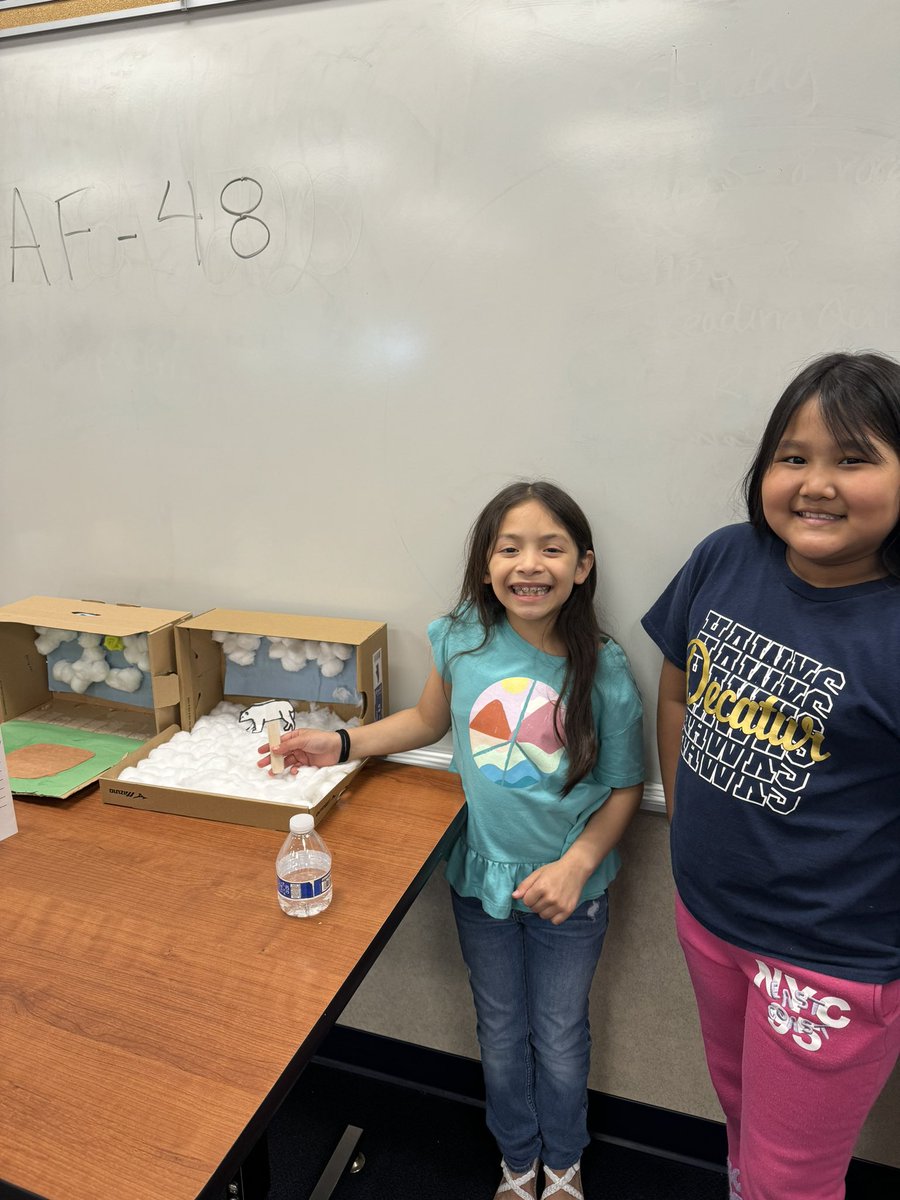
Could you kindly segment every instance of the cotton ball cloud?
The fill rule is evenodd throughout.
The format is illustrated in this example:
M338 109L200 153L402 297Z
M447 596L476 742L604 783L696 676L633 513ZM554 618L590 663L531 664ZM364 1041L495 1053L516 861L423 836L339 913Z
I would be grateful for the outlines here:
M330 678L339 675L343 669L344 662L348 660L352 653L352 648L338 643L320 642L318 648L317 659L322 676Z
M291 672L296 672L302 669L307 663L310 657L307 651L307 644L303 639L281 638L269 638L268 657L274 660L280 660L284 670Z
M268 655L272 659L281 661L282 666L286 671L293 672L301 670L309 663L315 663L324 677L334 677L341 673L344 663L349 660L353 652L352 647L344 644L275 637L269 639Z
M222 644L224 653L229 660L241 666L249 666L254 663L261 640L260 636L245 634L239 634L217 631L212 633L213 640Z
M83 649L82 656L74 662L62 660L55 663L52 670L52 676L55 680L67 684L74 693L83 694L92 683L105 682L110 672L110 666L100 645L100 638L96 635L82 634L77 638Z
M35 640L36 648L40 654L46 655L57 649L60 644L75 640L78 635L75 631L64 630L47 627L35 627L35 632L39 635Z
M143 677L141 670L134 666L125 668L110 668L105 681L108 686L116 690L132 693L140 688Z
M135 635L127 635L123 637L124 648L123 652L126 662L137 668L141 672L146 672L150 670L148 639L146 632ZM138 689L129 687L123 690L133 691Z

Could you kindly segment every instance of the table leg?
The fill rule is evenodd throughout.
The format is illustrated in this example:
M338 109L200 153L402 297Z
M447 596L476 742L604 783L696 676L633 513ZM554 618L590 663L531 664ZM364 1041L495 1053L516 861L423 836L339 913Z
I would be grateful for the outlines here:
M360 1127L349 1125L345 1130L329 1161L323 1171L313 1191L308 1200L329 1200L347 1165L353 1158L355 1149L363 1131Z
M228 1186L227 1193L227 1200L264 1200L268 1194L271 1182L267 1132L264 1132L241 1166L237 1174Z

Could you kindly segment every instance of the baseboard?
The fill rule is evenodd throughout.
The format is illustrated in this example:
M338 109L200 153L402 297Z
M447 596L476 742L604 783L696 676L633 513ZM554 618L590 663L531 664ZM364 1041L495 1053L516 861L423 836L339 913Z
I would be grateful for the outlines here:
M483 1080L479 1061L336 1024L322 1043L313 1061L330 1067L372 1077L469 1104L484 1105ZM726 1144L724 1124L593 1091L589 1091L588 1126L594 1140L613 1141L649 1153L720 1171L725 1169ZM896 1200L900 1193L900 1170L888 1166L854 1158L847 1176L847 1200Z

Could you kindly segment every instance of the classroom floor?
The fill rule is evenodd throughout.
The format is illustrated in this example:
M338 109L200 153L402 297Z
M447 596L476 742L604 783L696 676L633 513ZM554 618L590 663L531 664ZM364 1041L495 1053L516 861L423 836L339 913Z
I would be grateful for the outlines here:
M499 1159L493 1140L487 1132L481 1107L315 1063L308 1067L269 1127L269 1138L272 1179L268 1200L306 1200L349 1123L364 1129L358 1148L366 1158L358 1174L343 1173L332 1200L492 1200L499 1178ZM725 1173L640 1152L634 1148L597 1141L584 1153L583 1172L587 1200L725 1200L728 1192Z

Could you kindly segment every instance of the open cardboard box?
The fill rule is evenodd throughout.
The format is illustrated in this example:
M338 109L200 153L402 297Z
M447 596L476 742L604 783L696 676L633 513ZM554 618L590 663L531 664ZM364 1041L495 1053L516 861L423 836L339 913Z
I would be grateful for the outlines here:
M174 627L190 613L81 599L34 596L0 608L0 718L1 722L24 721L48 725L58 740L60 729L72 729L76 738L85 732L115 735L147 741L163 729L180 724L180 686L177 674ZM146 633L150 666L138 693L116 692L102 684L93 684L82 695L49 676L48 657L38 652L35 643L37 626L119 638ZM16 785L15 768L10 766L11 786L15 793L64 799L94 782L105 767L71 787L51 787L51 777L32 779L27 793L21 793ZM81 652L72 642L74 656Z
M387 652L387 627L379 622L221 609L214 609L179 624L176 630L176 654L181 690L182 726L189 731L222 700L246 706L268 699L290 699L298 715L313 705L326 706L346 721L356 716L362 724L377 720L388 713ZM171 727L100 777L101 796L104 802L176 814L287 831L290 818L301 806L120 780L121 771L136 764L179 731ZM314 664L298 672L287 672L261 648L254 667L240 667L227 659L222 644L211 636L216 631L270 638L287 638L347 645L354 651L339 676L323 678ZM356 771L346 776L310 810L318 823L334 804Z

